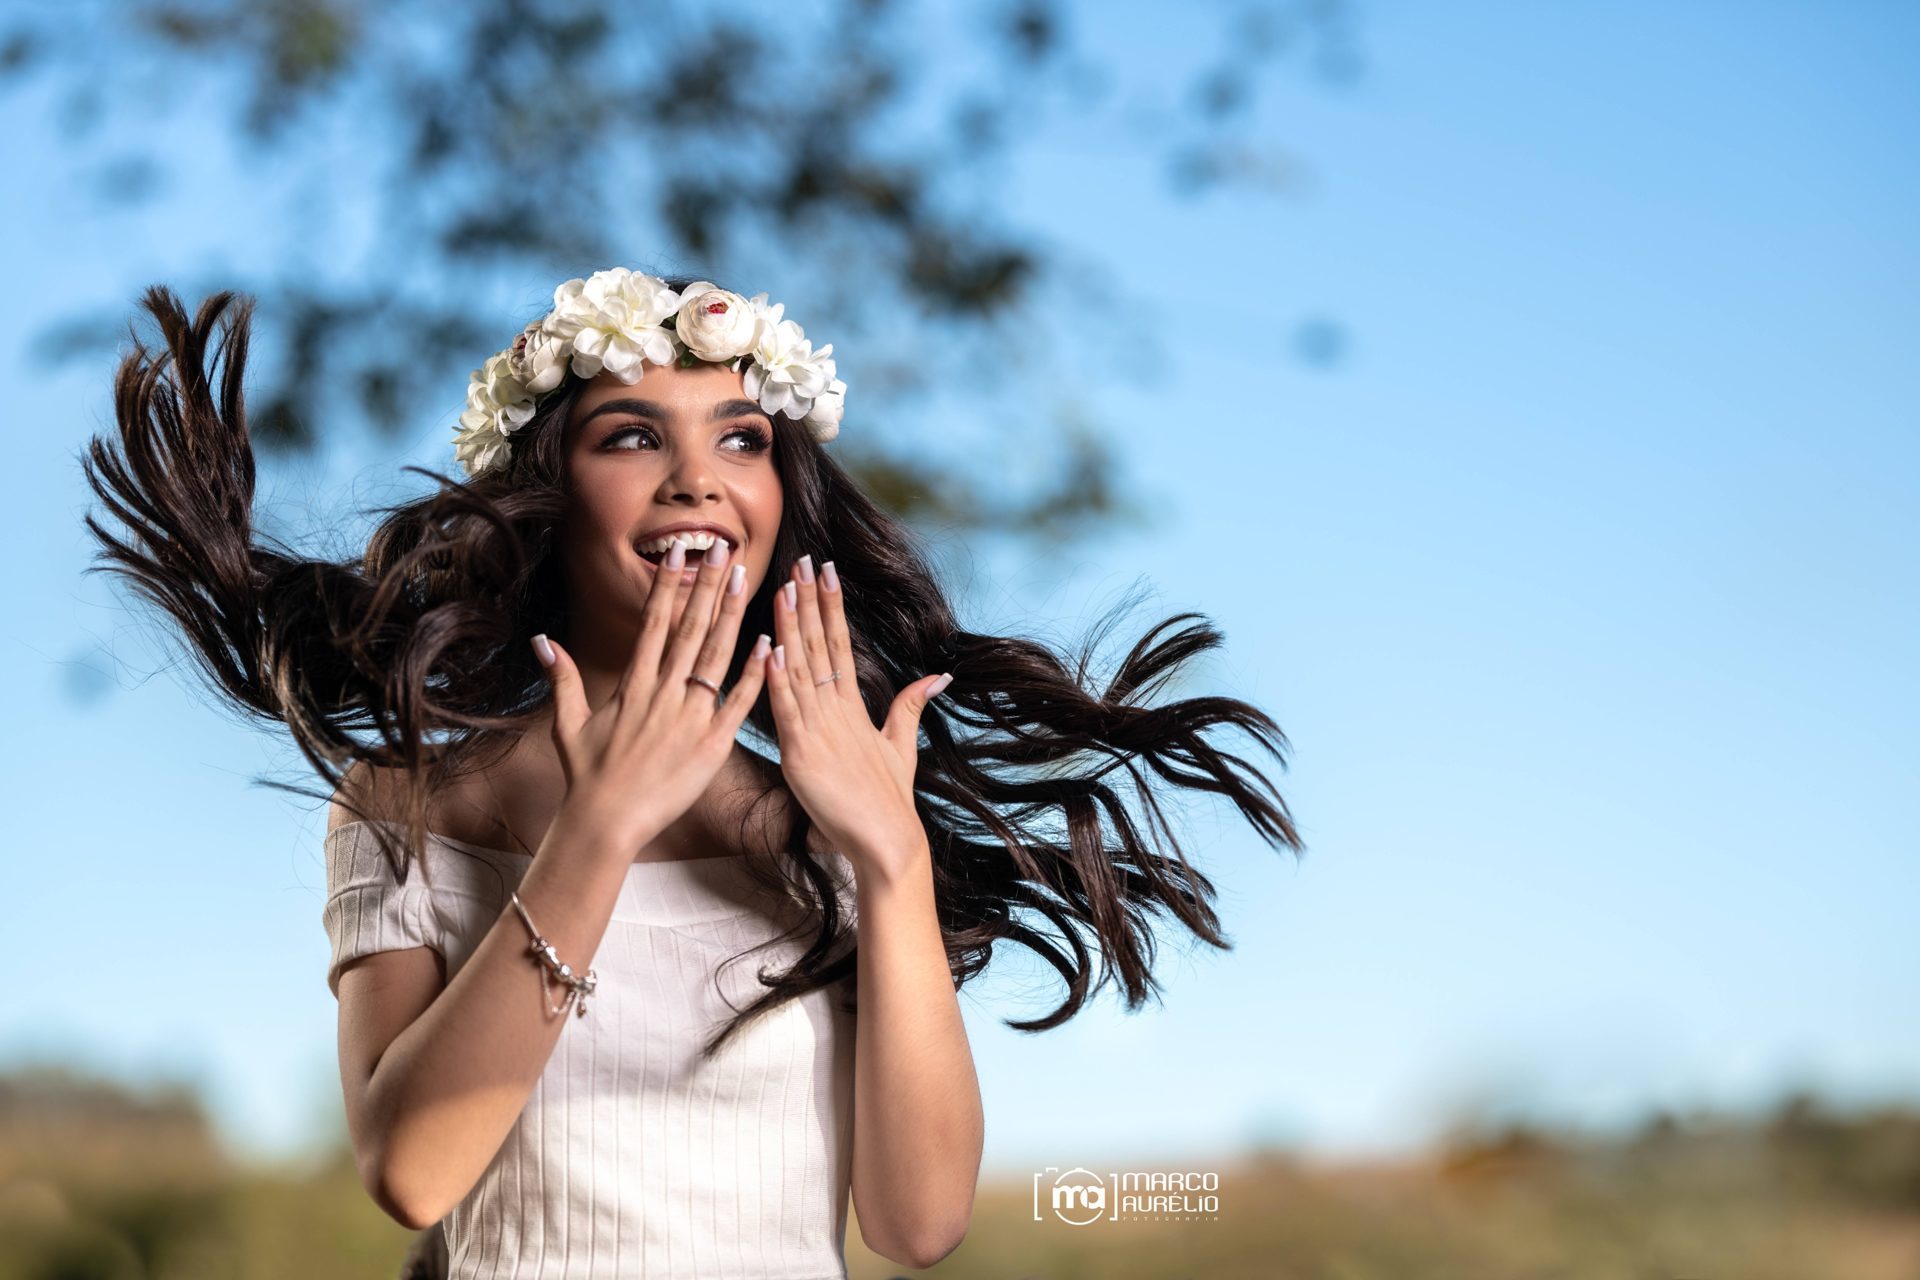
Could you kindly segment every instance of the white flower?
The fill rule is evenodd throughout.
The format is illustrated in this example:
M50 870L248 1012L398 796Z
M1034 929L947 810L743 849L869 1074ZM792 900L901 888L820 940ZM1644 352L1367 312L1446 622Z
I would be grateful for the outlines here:
M515 341L513 371L531 393L538 396L555 389L564 379L571 353L566 339L547 331L543 323L538 321L529 325Z
M510 348L495 355L470 375L466 410L460 415L460 429L456 437L456 455L472 475L506 458L507 436L531 420L536 398L513 372L514 350Z
M783 316L784 303L768 304L768 294L762 290L750 299L749 304L763 319L768 327L778 324Z
M570 280L555 290L555 310L543 323L544 331L570 344L572 372L587 380L605 370L624 383L636 383L644 372L643 361L666 366L677 356L674 335L663 323L678 306L679 295L657 277L613 267L584 280Z
M834 362L825 358L831 351L831 343L816 354L800 326L793 321L781 319L769 325L763 323L759 342L752 353L753 362L744 372L743 385L747 395L757 400L766 413L802 417L811 409L813 400L826 391L835 374ZM762 319L775 314L781 309L777 306Z
M455 443L456 459L470 476L474 476L498 466L505 466L509 458L509 448L506 438L493 432L483 436L465 435L457 436Z
M835 376L825 392L814 399L812 407L802 421L810 429L816 442L825 442L837 436L844 410L844 395L847 384Z
M531 419L534 407L534 396L512 371L512 352L499 352L470 375L467 407L460 419L462 426L469 431L494 430L507 435Z
M737 293L719 288L706 281L698 281L680 293L682 301L675 318L674 331L680 342L699 359L712 362L730 361L750 352L757 344L761 322L759 310Z

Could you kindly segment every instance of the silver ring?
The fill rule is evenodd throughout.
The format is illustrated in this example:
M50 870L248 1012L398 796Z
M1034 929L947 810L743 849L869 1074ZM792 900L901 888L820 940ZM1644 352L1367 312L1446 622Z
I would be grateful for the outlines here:
M712 690L715 694L715 706L719 707L724 705L725 693L717 684L703 676L695 674L687 677L688 681L700 684Z
M828 676L813 682L816 687L823 685L832 681L840 679L841 674L837 669Z

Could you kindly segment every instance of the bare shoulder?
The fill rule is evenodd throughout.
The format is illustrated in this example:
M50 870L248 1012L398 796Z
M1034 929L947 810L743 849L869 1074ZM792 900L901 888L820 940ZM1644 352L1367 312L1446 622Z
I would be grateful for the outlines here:
M328 832L361 819L396 820L403 810L406 776L403 770L376 767L363 760L356 760L346 771L329 806Z
M557 758L544 762L537 750L528 750L524 741L498 760L438 786L426 800L428 830L488 848L521 848L517 831L544 831L543 814L550 817L565 789ZM362 759L348 767L329 807L328 831L362 819L404 822L409 807L411 775L400 767L377 767Z

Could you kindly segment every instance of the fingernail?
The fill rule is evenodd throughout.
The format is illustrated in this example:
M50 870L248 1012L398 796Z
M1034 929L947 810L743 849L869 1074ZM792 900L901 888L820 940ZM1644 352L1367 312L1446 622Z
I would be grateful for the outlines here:
M751 656L757 659L765 656L768 652L769 638L765 633L760 633L756 640Z
M725 563L730 554L731 548L725 539L717 538L706 550L704 557L704 562L713 564Z
M532 643L538 657L544 666L551 667L556 659L555 653L545 633L532 636Z
M784 595L787 609L791 611L797 609L797 584L791 580L784 584L782 591Z
M803 583L812 583L814 579L814 573L810 554L801 556L799 563L799 581Z
M775 646L773 650L774 664L781 669L785 669L784 651L785 649L784 643Z
M665 567L673 569L684 569L686 547L684 541L675 539L663 561Z
M738 595L743 588L745 573L745 567L741 564L735 564L730 573L726 594L730 596Z
M838 591L840 587L836 569L833 561L823 562L821 577L825 589L829 591Z
M928 697L941 693L952 681L952 673L944 673L929 689Z

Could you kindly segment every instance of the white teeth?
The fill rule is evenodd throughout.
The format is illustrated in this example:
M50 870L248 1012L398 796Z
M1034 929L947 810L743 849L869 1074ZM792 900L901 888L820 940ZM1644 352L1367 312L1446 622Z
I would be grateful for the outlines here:
M715 541L726 541L723 536L707 531L682 531L636 543L636 549L642 553L663 552L669 550L675 541L684 542L689 552L707 550Z

